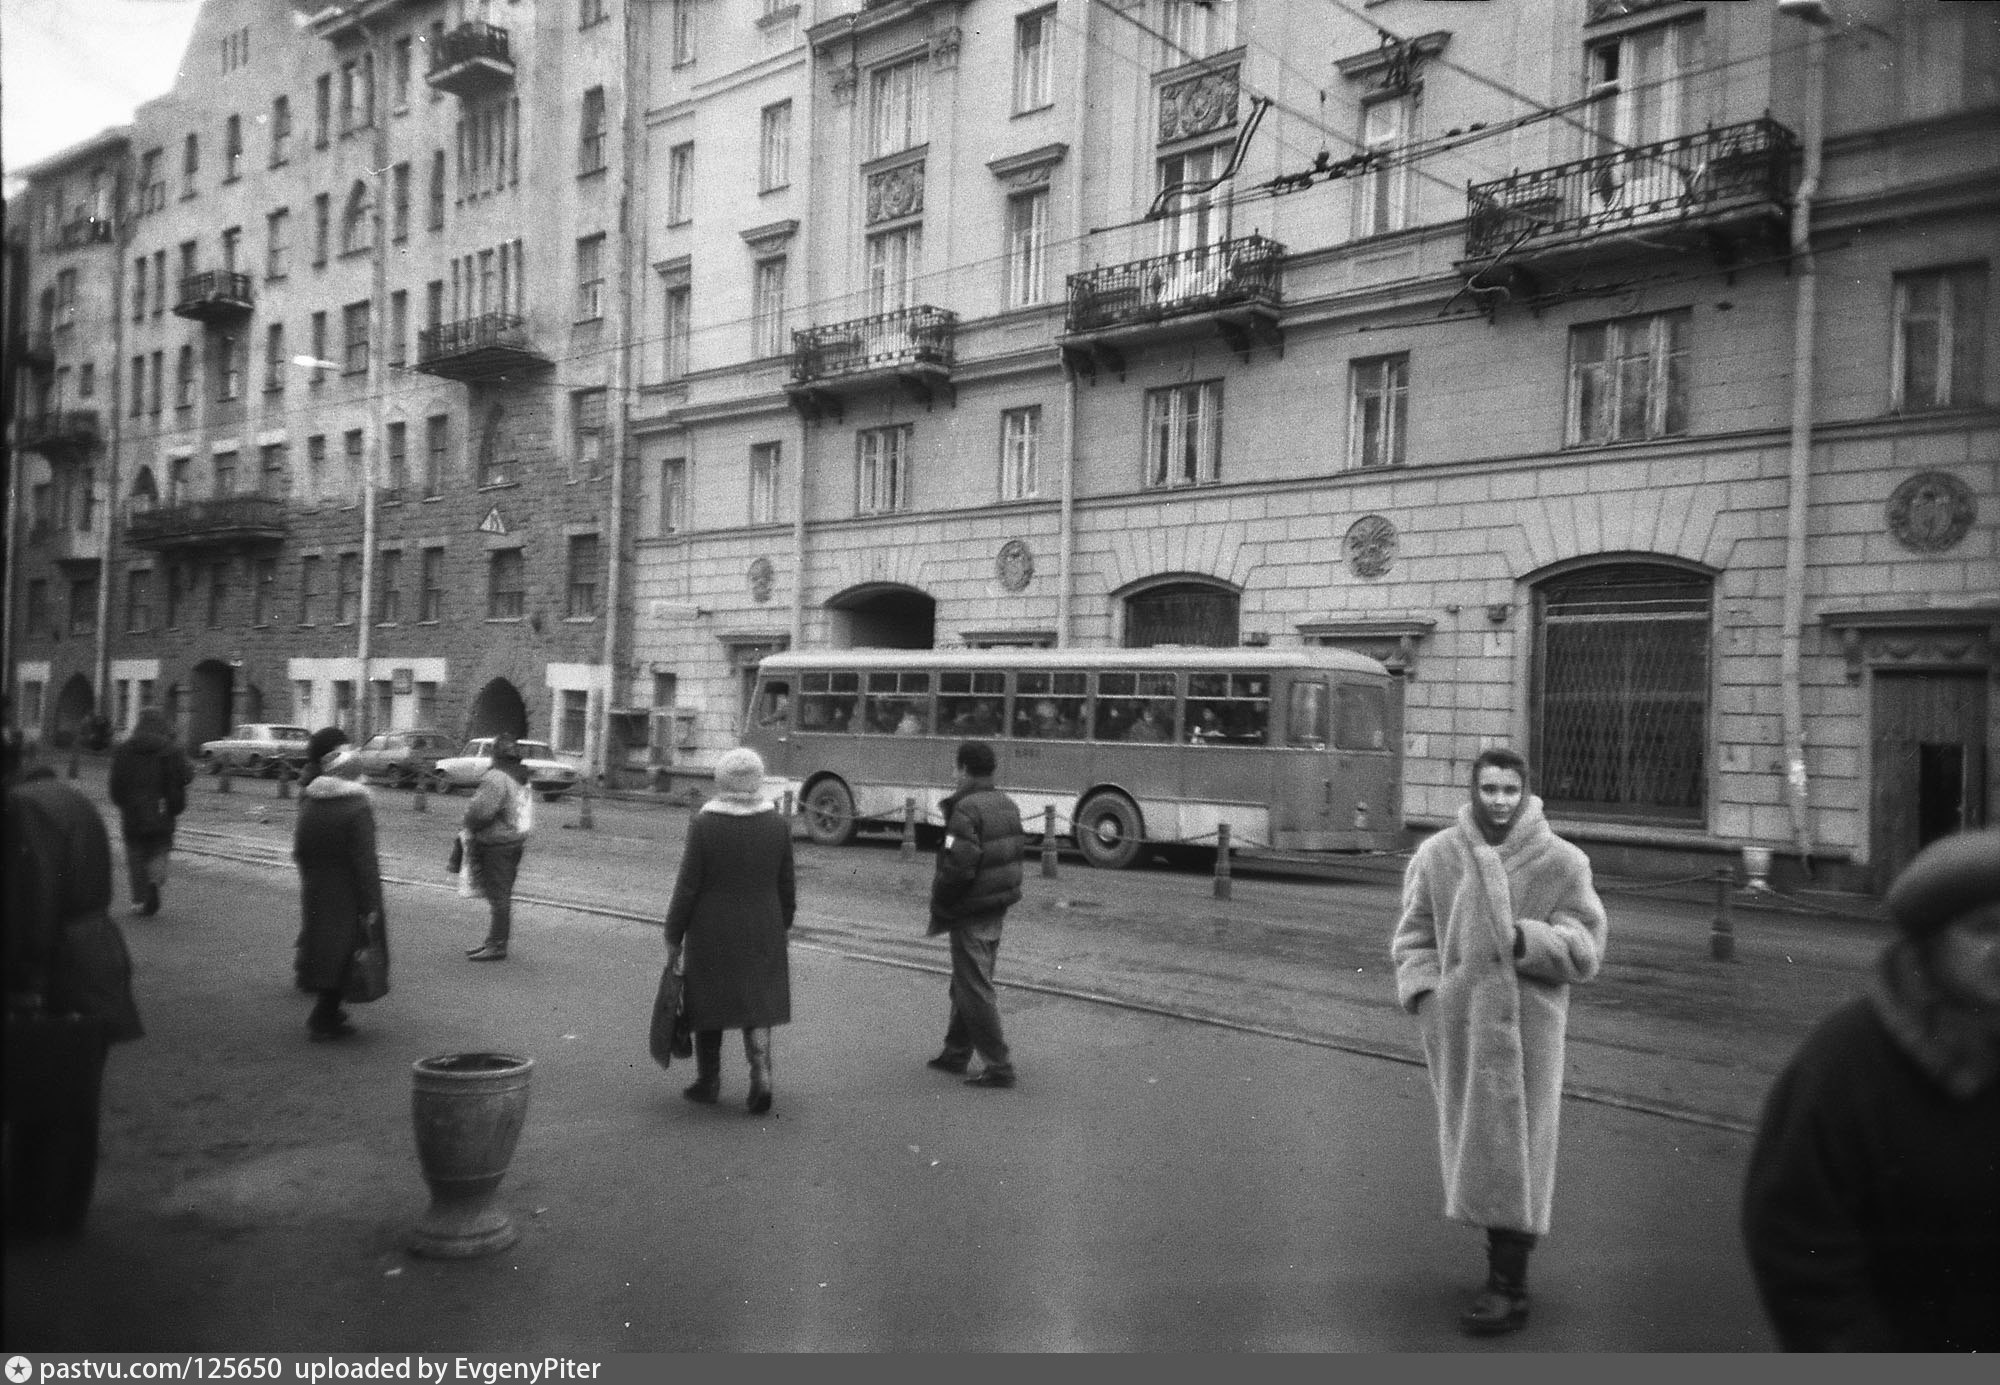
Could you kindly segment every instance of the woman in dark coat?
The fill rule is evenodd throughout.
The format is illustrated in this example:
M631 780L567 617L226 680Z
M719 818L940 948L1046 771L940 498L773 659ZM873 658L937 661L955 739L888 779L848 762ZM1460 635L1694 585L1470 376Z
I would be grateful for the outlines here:
M158 913L178 816L186 809L186 786L192 774L163 714L153 707L140 711L132 732L113 752L108 779L109 798L119 810L134 914L149 916Z
M790 1022L790 997L787 936L795 911L794 864L790 827L762 794L764 763L754 751L741 747L727 752L716 765L717 794L692 818L665 925L670 965L684 970L684 1006L696 1045L697 1080L683 1092L690 1101L713 1105L719 1094L722 1030L741 1029L751 1080L746 1106L753 1115L769 1111L772 1099L771 1027Z
M343 746L326 756L304 791L296 825L293 854L301 879L302 928L297 953L298 988L316 993L317 1001L308 1021L309 1036L316 1041L343 1038L356 1032L340 1004L356 949L363 943L369 922L382 919L383 902L370 791L360 781L362 767L359 753Z

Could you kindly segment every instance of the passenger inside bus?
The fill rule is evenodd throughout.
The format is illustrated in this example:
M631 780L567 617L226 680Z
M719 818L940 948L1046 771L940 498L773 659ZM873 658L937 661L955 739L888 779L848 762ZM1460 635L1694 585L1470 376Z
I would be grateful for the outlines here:
M1173 717L1173 703L1157 699L1147 703L1142 713L1125 731L1123 739L1129 742L1168 742L1174 740Z
M787 684L771 683L765 686L757 720L758 725L764 727L777 727L785 725L789 715L790 703Z
M991 736L1000 734L1003 723L1002 705L999 699L981 698L961 710L951 726L952 734L964 736Z
M906 702L894 727L894 734L907 736L925 734L927 730L918 704Z

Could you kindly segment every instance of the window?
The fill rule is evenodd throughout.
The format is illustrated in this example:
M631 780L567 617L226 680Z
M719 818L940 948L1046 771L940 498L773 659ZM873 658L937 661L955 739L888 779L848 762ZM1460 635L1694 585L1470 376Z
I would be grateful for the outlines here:
M267 214L267 248L266 279L271 280L281 280L287 277L289 256L289 209L282 208Z
M1688 362L1691 313L1683 309L1665 313L1632 317L1573 327L1570 333L1570 387L1568 444L1580 446L1683 434L1687 430Z
M1592 102L1590 119L1596 139L1593 153L1612 153L1662 141L1700 128L1708 115L1693 79L1704 63L1704 27L1698 16L1692 20L1634 31L1589 49L1588 60L1590 87L1609 90L1608 98ZM1649 167L1645 161L1620 161L1611 167L1596 189L1599 196L1616 202L1619 181L1635 174L1644 177ZM1647 190L1643 200L1652 201L1655 193ZM1662 167L1661 176L1678 176Z
M1214 483L1219 479L1221 381L1210 381L1147 391L1145 403L1145 485L1152 489Z
M597 320L603 316L604 274L602 262L605 240L603 233L579 239L576 244L577 286L576 317L578 321Z
M388 501L400 501L404 498L408 481L407 432L406 421L390 421L386 427L385 451L386 455L385 480L381 497Z
M269 121L270 133L269 166L273 168L279 167L289 162L292 131L292 117L288 95L279 95L273 99Z
M1018 17L1016 21L1013 84L1013 112L1019 114L1047 107L1053 103L1053 57L1056 11L1051 7Z
M1168 302L1216 292L1225 264L1215 251L1227 237L1227 183L1203 191L1180 195L1159 223L1159 253L1177 257L1159 291ZM1184 184L1205 185L1222 176L1227 166L1227 148L1211 147L1186 151L1158 161L1158 190Z
M508 485L514 482L513 470L517 459L511 456L504 445L503 412L496 406L489 414L479 440L476 484L481 487Z
M357 620L359 613L361 566L360 553L349 552L337 555L335 624L352 624Z
M262 627L271 624L277 577L277 559L270 557L262 557L253 560L251 574L252 607L251 622L254 626Z
M331 217L330 194L320 193L314 197L314 266L323 266L327 263L329 252Z
M167 289L166 251L162 249L154 253L154 289L153 316L158 317L164 315Z
M447 470L450 432L448 415L430 415L426 420L427 438L423 491L426 499L442 495L442 483Z
M400 113L407 111L411 89L413 41L411 36L405 34L394 41L392 52L391 98L393 112Z
M908 508L910 485L909 475L913 438L913 425L905 424L857 431L857 514L885 513Z
M428 188L428 209L427 229L435 231L443 228L445 221L446 189L446 157L442 149L433 152Z
M371 304L365 301L344 306L342 311L344 342L343 373L347 375L365 374L369 368Z
M763 107L760 118L759 159L759 191L766 192L788 186L790 182L790 158L792 103L788 100Z
M569 754L582 754L585 750L588 719L588 692L583 690L562 690L561 695L561 706L557 724L558 741L554 749Z
M392 208L391 213L391 239L399 243L408 239L410 218L411 165L406 161L394 165L391 171Z
M1171 66L1214 55L1235 45L1235 0L1167 0L1163 27L1165 43L1164 65Z
M752 356L771 357L785 354L789 347L784 328L787 259L783 255L757 261L754 270L752 312Z
M315 148L327 148L331 119L331 74L320 74L315 81Z
M180 349L177 362L177 409L183 410L192 409L195 392L194 349L192 345L183 345Z
M260 469L258 494L273 499L282 498L285 492L285 477L287 445L283 443L265 444L260 450Z
M190 133L184 138L183 157L183 181L182 198L190 198L196 195L196 180L199 170L199 143L197 134Z
M1551 812L1698 823L1703 818L1707 773L1712 583L1702 574L1648 564L1622 564L1573 572L1545 582L1535 592L1530 708L1536 787Z
M245 343L236 335L224 334L216 337L216 353L219 370L218 399L222 401L232 401L241 397L244 362Z
M667 380L676 380L685 376L689 369L691 291L685 284L665 290L664 373Z
M298 621L303 625L315 624L323 577L323 558L317 555L302 556L300 567L300 597Z
M208 595L206 621L208 628L221 628L225 622L230 591L231 564L225 560L208 564Z
M922 257L922 224L914 224L868 237L866 249L868 311L871 315L898 312L917 303Z
M579 28L588 28L605 21L607 17L604 0L579 0Z
M363 179L357 179L353 184L346 202L342 222L341 251L343 255L371 250L374 243L374 205L369 183Z
M578 157L579 176L601 172L606 166L607 117L604 87L590 87L584 92L581 112Z
M1349 465L1359 467L1391 466L1404 464L1407 417L1408 354L1400 354L1356 361L1350 367Z
M1892 347L1892 408L1901 412L1981 404L1987 268L1979 264L1895 275L1894 285L1895 336Z
M419 621L433 624L441 619L444 593L444 559L446 550L442 547L425 547L421 552L420 570Z
M660 534L664 536L682 532L687 526L687 463L684 457L662 458L660 478Z
M1409 163L1396 161L1392 166L1372 169L1355 181L1354 234L1359 238L1402 229L1408 221ZM1415 96L1405 95L1376 101L1363 109L1361 145L1363 152L1391 159L1412 139L1415 116Z
M1003 501L1031 498L1038 494L1038 454L1042 407L1038 405L1006 410L1001 414L1001 469L1000 494Z
M395 624L401 620L401 551L396 549L383 549L378 554L377 610L375 619L378 624Z
M522 549L494 550L489 556L487 610L487 620L509 620L522 618L525 606L525 570Z
M161 413L163 406L163 351L151 352L150 365L151 384L149 413L155 416Z
M239 260L241 248L242 234L240 227L230 227L223 231L221 237L221 250L222 268L225 272L234 273L240 269Z
M281 393L284 387L286 362L283 323L272 323L267 325L263 389L269 393Z
M572 619L593 618L599 615L599 540L596 534L572 535L568 540L567 553L565 616Z
M871 74L869 117L869 157L880 157L922 144L927 140L927 85L928 57L920 56L875 71Z
M26 618L27 634L38 638L51 632L48 579L36 578L30 580L27 587Z
M142 157L138 193L139 201L137 211L142 215L163 210L166 202L166 183L163 175L164 149L155 148L146 151Z
M390 297L390 308L385 360L390 367L401 367L406 363L408 330L408 295L406 290L394 290Z
M180 629L184 625L192 584L191 568L177 565L166 568L166 597L165 624L167 629Z
M134 260L134 272L132 296L132 317L134 321L143 320L147 298L147 256L141 255Z
M306 481L306 493L302 498L309 503L323 503L332 497L332 484L327 463L327 445L325 435L310 435L307 441Z
M232 450L214 454L212 460L213 497L226 498L237 493L240 457L238 452Z
M373 126L375 119L375 85L372 53L364 53L360 58L344 63L341 68L341 130L344 135Z
M233 114L226 117L225 128L223 182L232 182L241 178L243 153L241 115Z
M691 141L670 148L668 160L666 217L669 226L684 224L691 219L694 145Z
M311 357L315 363L310 369L309 384L317 386L323 382L325 373L323 367L316 363L326 360L328 323L325 311L311 313L309 321Z
M749 481L749 522L753 524L775 523L779 515L778 499L780 479L782 443L767 442L753 445L750 450Z
M1049 193L1046 187L1008 197L1006 213L1006 270L1005 301L1008 308L1025 307L1043 302L1047 299L1046 277L1049 207Z
M364 472L364 434L361 428L345 431L343 438L344 471L340 479L339 499L348 506L357 503L362 493L362 480Z
M148 633L153 627L153 572L147 568L128 572L125 629L131 633ZM45 590L42 599L46 602Z
M145 397L145 357L143 353L131 357L131 376L133 383L129 413L131 417L139 417L144 413Z
M69 633L73 636L95 635L97 628L97 601L98 581L95 576L72 579L69 589Z

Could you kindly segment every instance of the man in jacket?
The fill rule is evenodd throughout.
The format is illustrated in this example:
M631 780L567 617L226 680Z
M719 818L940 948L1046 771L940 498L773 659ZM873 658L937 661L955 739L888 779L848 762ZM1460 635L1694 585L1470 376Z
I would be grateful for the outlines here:
M515 735L503 732L493 737L491 747L492 763L480 781L464 815L463 828L470 836L468 864L477 888L489 902L490 920L487 938L466 954L473 961L498 961L507 958L511 929L511 898L526 842L532 830L533 796Z
M957 789L939 805L946 820L945 837L936 858L927 935L949 934L952 961L951 1014L941 1054L927 1062L929 1067L954 1074L965 1074L975 1049L985 1062L981 1073L966 1080L968 1085L990 1088L1014 1088L1017 1079L1004 1038L993 983L994 969L1006 909L1021 898L1026 835L1015 802L994 787L995 753L988 743L967 740L956 751Z
M119 809L134 914L148 916L158 913L178 816L184 812L191 771L162 713L151 707L140 712L131 735L118 745L112 756L108 784L110 800Z

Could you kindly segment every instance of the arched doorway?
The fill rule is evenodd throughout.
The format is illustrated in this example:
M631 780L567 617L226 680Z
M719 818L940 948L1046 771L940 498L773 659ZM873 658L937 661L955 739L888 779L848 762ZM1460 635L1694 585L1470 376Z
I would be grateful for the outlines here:
M849 589L825 602L831 617L828 643L834 648L930 649L935 645L936 601L916 588L892 584L870 584Z
M211 659L198 664L192 669L187 736L192 745L229 736L235 724L235 670L223 661Z
M488 683L474 699L468 731L470 737L492 736L505 732L525 738L529 732L529 720L524 700L515 685L503 678L496 678Z
M1130 593L1124 600L1124 645L1133 649L1172 644L1231 648L1239 643L1240 594L1231 587L1208 579L1160 581Z
M64 684L54 703L51 741L57 747L68 747L75 744L84 733L95 710L95 698L89 681L83 674L74 674Z

